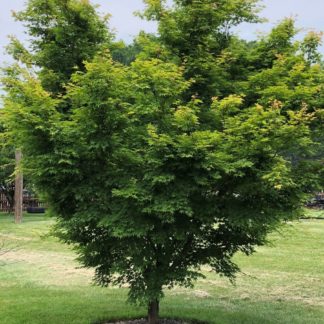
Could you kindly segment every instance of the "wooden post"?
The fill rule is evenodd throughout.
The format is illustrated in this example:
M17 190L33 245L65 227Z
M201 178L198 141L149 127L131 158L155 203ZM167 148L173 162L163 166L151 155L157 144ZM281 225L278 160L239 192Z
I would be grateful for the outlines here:
M22 153L20 149L15 150L16 167L15 186L15 223L18 224L22 222L23 208L23 175L20 169L21 167Z

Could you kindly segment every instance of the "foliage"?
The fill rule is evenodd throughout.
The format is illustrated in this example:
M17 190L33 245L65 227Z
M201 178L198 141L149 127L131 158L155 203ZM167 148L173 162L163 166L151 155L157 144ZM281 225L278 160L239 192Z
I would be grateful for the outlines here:
M158 20L160 37L161 42L171 54L177 58L185 67L184 74L187 79L191 78L195 81L189 89L186 95L190 98L192 94L198 94L207 104L213 96L224 95L223 83L225 78L219 68L217 63L217 59L224 49L228 47L232 37L231 32L231 28L238 25L243 22L257 22L262 21L258 18L257 13L260 9L258 5L259 0L218 0L188 1L184 0L174 1L175 5L169 8L164 5L165 1L157 0L146 0L147 8L144 15L147 19Z
M94 7L90 5L88 1L60 0L45 1L41 0L33 0L28 2L25 10L14 14L15 19L24 23L28 34L31 38L29 50L19 40L11 36L11 42L7 50L18 63L5 69L6 78L11 79L12 94L19 101L20 94L26 90L19 87L19 77L21 73L31 80L34 75L41 81L42 89L46 90L53 98L62 96L65 92L65 88L72 74L78 70L84 70L84 62L91 59L99 49L108 45L112 38L106 27L108 16L103 18L98 17ZM5 133L3 126L1 132L1 190L6 196L13 209L14 201L14 184L12 180L15 164L13 142ZM34 132L38 147L42 146L50 149L51 145L46 137L42 137L42 127L35 127ZM65 102L57 109L65 113L69 111L69 102ZM26 72L22 67L26 67L30 70ZM28 176L28 166L25 172ZM45 114L41 117L46 119Z
M131 44L127 45L123 42L121 41L113 44L112 49L112 56L114 60L121 63L125 65L129 65L135 60L137 55L141 52L142 49L140 44L136 41L135 41Z
M253 43L246 43L230 35L230 27L244 21L257 21L254 0L229 0L178 1L169 9L160 1L147 1L146 17L159 20L159 38L140 35L141 52L129 66L114 61L108 49L101 49L96 56L76 72L60 96L53 96L45 86L42 72L13 68L3 80L7 88L6 107L6 122L11 134L24 149L26 166L31 170L36 186L45 193L54 213L59 217L58 232L62 239L75 246L84 265L96 268L96 279L101 285L128 283L130 300L157 306L165 287L190 286L201 275L201 266L208 265L215 271L234 280L238 268L231 258L238 252L250 255L257 246L265 244L267 234L278 227L282 222L300 215L307 194L320 186L320 174L323 170L322 142L323 94L323 69L313 60L317 57L312 37L299 44L293 41L295 30L292 20L285 20L266 37ZM46 51L39 46L34 57L42 56ZM68 104L70 115L58 108Z
M39 76L42 82L42 86L53 95L59 95L64 91L64 87L73 72L84 69L84 61L91 60L93 56L104 44L109 42L111 37L106 28L107 17L99 18L94 9L87 0L83 1L73 0L32 0L27 3L25 10L14 14L15 18L19 21L23 22L31 39L30 43L32 52L28 52L18 40L14 38L8 49L17 60L22 60L34 65L41 69Z
M0 193L5 195L10 207L12 212L14 208L14 183L13 176L15 168L14 148L12 146L5 144L8 142L5 140L6 136L2 123L0 119ZM2 113L0 113L0 118L2 117Z

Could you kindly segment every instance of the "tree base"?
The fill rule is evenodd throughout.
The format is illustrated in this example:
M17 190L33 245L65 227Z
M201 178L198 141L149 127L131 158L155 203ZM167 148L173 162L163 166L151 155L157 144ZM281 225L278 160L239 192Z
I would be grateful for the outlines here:
M118 320L114 322L110 322L112 321L101 323L104 324L147 324L148 322L149 321L145 318L140 318L142 319L126 320ZM159 320L159 324L190 324L190 322L188 321L177 319L162 318L160 319Z

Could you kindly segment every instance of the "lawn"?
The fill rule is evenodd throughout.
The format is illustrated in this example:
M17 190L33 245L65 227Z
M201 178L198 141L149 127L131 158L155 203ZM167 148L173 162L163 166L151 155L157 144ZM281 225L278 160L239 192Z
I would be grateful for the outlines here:
M205 269L206 278L199 281L193 290L179 288L166 292L166 296L161 305L161 317L176 317L223 324L230 323L304 323L324 323L324 220L308 219L286 225L282 231L272 235L272 246L262 247L253 257L235 256L243 273L238 276L236 286L231 285L228 281ZM91 284L92 270L81 269L75 260L75 254L67 247L48 234L53 221L45 216L26 216L22 225L14 225L11 216L0 214L0 241L8 252L0 256L0 323L10 324L22 323L43 324L98 323L105 319L131 318L145 316L146 308L133 306L126 303L127 288L100 288Z
M309 218L320 219L324 219L324 209L312 209L308 208L310 209L305 209L304 216L304 218Z

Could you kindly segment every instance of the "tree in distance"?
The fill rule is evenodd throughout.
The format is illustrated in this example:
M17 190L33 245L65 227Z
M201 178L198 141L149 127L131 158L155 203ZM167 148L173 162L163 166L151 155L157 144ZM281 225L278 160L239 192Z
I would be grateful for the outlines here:
M84 266L96 268L96 282L102 285L129 285L129 301L147 304L149 323L158 322L159 303L163 296L163 289L177 285L191 287L196 279L203 276L200 268L205 265L233 280L239 269L231 259L236 252L252 254L257 246L265 244L267 235L283 222L299 216L308 194L323 184L320 175L323 170L322 142L323 134L323 73L317 48L321 35L312 32L302 42L293 41L296 31L293 20L286 19L260 40L251 42L241 40L231 34L231 27L243 22L257 22L257 0L210 0L192 1L176 0L171 8L158 0L146 0L145 18L158 20L160 34L156 37L142 33L131 53L115 52L120 62L113 61L110 49L117 49L116 45L102 41L93 58L85 57L81 64L59 79L58 86L49 86L43 75L56 75L56 65L49 67L39 61L24 68L13 66L2 79L7 91L5 102L5 121L11 136L24 150L25 164L31 172L37 188L45 194L53 213L58 217L57 234L66 242L74 245ZM33 58L48 56L47 43L56 48L59 37L42 38L50 29L60 30L62 21L45 20L47 24L35 40ZM32 31L48 16L45 7L43 15L29 8L18 17L29 22L28 29ZM90 5L85 1L49 1L55 5L66 2L68 11ZM31 70L35 63L41 69ZM30 6L40 1L29 1Z
M9 212L13 212L14 208L14 200L15 186L13 176L15 169L15 154L14 149L10 144L9 146L6 137L6 133L4 128L1 122L1 118L2 114L0 110L0 193L4 195L9 205Z

